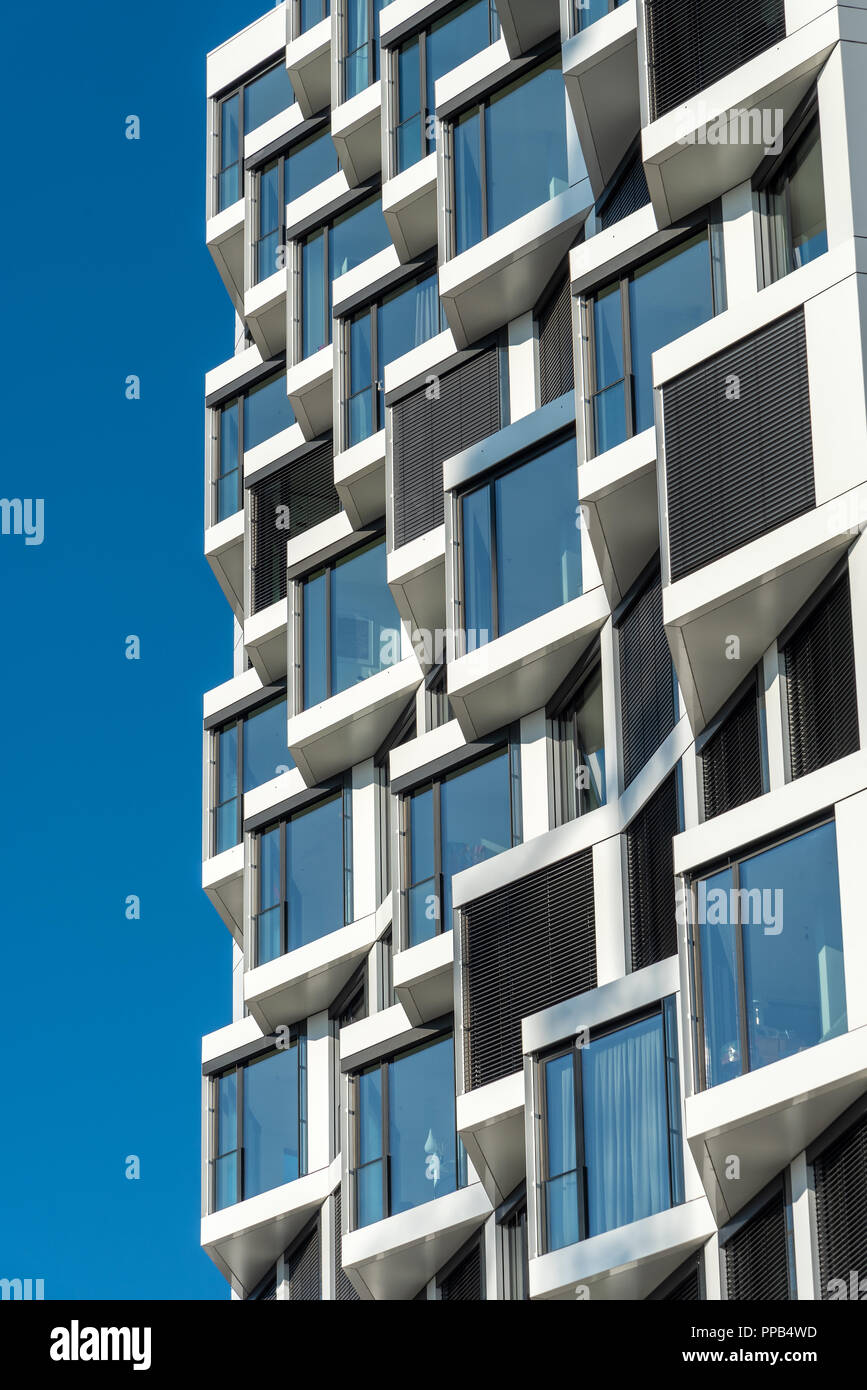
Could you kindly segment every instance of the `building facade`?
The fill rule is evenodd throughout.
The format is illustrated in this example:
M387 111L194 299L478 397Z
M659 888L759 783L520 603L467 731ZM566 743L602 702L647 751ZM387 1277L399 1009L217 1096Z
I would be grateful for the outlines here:
M207 243L235 311L235 351L206 375L206 556L234 614L234 675L204 697L203 887L234 938L233 1020L203 1040L202 1244L240 1299L817 1299L867 1297L867 540L867 163L867 4L862 0L466 0L288 0L208 55Z

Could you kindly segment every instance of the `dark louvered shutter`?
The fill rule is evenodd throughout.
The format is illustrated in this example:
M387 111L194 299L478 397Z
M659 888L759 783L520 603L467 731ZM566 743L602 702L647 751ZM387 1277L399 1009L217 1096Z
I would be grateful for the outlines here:
M747 1221L740 1228L725 1244L725 1264L728 1300L788 1301L790 1297L786 1216L783 1195L781 1191Z
M335 1196L335 1209L334 1213L335 1227L335 1296L337 1301L359 1301L359 1296L355 1288L344 1270L342 1262L342 1198L341 1189L337 1188Z
M394 476L394 544L398 547L441 525L444 518L443 461L500 429L499 359L497 346L490 346L438 379L438 397L433 384L422 386L394 405L392 412L392 441Z
M523 1063L521 1021L527 1016L596 986L596 964L592 853L590 849L468 904L462 913L464 1042L465 1078L469 1090L520 1071Z
M701 1301L701 1291L698 1264L665 1296L665 1301Z
M340 501L334 485L332 441L328 440L277 470L259 484L251 486L251 557L252 607L254 613L285 597L287 592L286 565L286 545L288 540L334 515L340 510ZM289 525L281 524L286 516L281 507L287 507Z
M640 147L638 147L619 173L612 187L606 193L600 207L599 218L602 229L607 229L651 202L643 164Z
M804 315L801 308L696 367L662 388L671 578L678 579L805 513L815 505L812 435Z
M568 273L560 289L551 297L538 316L538 332L540 379L540 402L544 406L574 389L573 345L572 334L572 297Z
M716 0L646 0L645 17L650 91L651 119L657 119L786 37L784 0L728 0L723 6Z
M633 972L677 953L677 928L673 849L673 837L678 831L678 799L676 775L672 773L633 820L626 831L632 966Z
M284 1277L288 1284L287 1295L291 1301L321 1301L321 1269L319 1221L315 1225L309 1233L286 1259Z
M701 764L705 820L733 809L762 794L762 758L757 685L752 681L745 693L701 750Z
M860 745L849 580L845 572L798 629L785 648L789 739L793 778L798 778L858 750Z
M661 583L658 576L634 601L619 622L621 717L625 786L633 780L674 727L676 720L674 674L671 654L663 623Z
M483 1301L481 1247L477 1243L464 1258L440 1283L440 1298L446 1301Z
M829 1146L814 1161L820 1286L819 1297L825 1301L840 1291L830 1286L832 1280L844 1280L847 1286L847 1296L851 1297L850 1278L852 1271L857 1272L859 1282L867 1277L867 1115ZM863 1289L858 1296L863 1300Z

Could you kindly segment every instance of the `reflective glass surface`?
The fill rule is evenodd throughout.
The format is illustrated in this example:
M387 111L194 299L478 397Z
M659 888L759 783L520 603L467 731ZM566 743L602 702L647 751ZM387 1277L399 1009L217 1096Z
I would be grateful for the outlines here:
M449 1037L396 1058L389 1065L389 1133L391 1214L399 1213L456 1190L458 1183L455 1113L453 1040Z
M286 376L282 374L251 390L244 398L244 446L247 451L292 425L294 417L286 391Z
M290 951L316 940L344 926L344 884L342 870L344 846L342 811L342 797L338 796L291 818L286 827L288 926Z
M635 433L652 427L654 421L652 378L652 353L713 317L713 302L709 242L707 234L703 230L698 236L637 271L629 284L629 304L635 399Z
M286 158L286 202L291 203L339 171L339 165L336 150L329 132L325 131L309 140L293 147Z
M247 85L244 92L244 123L245 135L293 105L295 98L285 64L281 62Z
M248 1198L296 1179L300 1174L299 1137L299 1080L298 1047L297 1043L246 1066L244 1070L244 1104L243 1125L244 1147L244 1197Z
M486 113L486 159L488 236L566 190L568 182L564 85L559 62L551 62L538 72L492 98Z
M463 870L485 861L510 848L512 841L508 750L444 780L441 787L443 879L443 930L452 929L452 877Z
M331 572L331 633L332 695L395 664L400 658L400 622L397 610L386 580L386 547L383 541L337 564Z
M279 769L287 770L293 765L286 741L287 731L287 712L284 698L245 718L243 741L243 788L245 792L280 775Z

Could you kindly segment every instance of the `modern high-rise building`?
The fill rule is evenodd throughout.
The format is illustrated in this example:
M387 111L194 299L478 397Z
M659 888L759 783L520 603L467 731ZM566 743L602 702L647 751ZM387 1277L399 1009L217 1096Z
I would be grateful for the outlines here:
M241 1299L822 1299L867 1296L867 380L867 0L391 0L290 0L208 55L207 243L235 312L234 350L206 376L206 555L234 615L234 675L204 697L203 887L234 939L233 1018L203 1041L202 1245Z

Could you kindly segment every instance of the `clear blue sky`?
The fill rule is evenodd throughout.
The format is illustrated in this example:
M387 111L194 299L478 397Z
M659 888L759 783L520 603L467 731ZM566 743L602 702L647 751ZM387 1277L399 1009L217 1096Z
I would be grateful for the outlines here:
M47 5L15 5L4 13L4 123L9 143L2 224L2 438L0 497L45 499L45 536L40 547L0 535L2 758L0 762L0 1034L3 1096L0 1153L0 1277L44 1278L46 1298L223 1298L226 1284L199 1248L200 1037L231 1020L229 933L200 890L201 692L231 676L231 615L203 556L203 372L232 353L233 311L204 245L205 53L268 8L241 0L154 0L146 6L98 3L74 7L50 0ZM142 378L141 401L126 401L123 381L133 372ZM126 895L141 895L141 921L125 920ZM124 659L126 635L141 637L141 660ZM128 114L141 118L141 141L123 138ZM141 1180L126 1180L124 1159L140 1156Z

